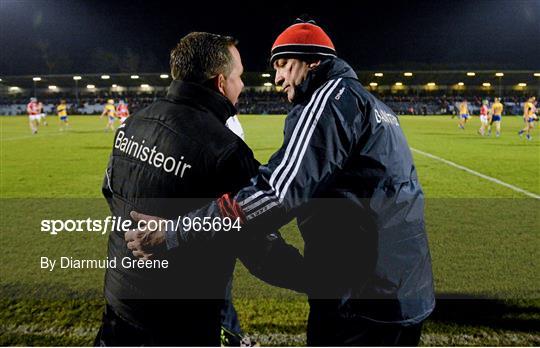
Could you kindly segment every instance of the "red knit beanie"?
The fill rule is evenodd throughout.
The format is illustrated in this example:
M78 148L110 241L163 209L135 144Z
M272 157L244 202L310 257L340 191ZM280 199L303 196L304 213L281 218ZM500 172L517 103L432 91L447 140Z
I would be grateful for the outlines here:
M293 24L283 31L277 38L272 46L270 62L272 64L276 60L280 58L297 56L308 57L306 56L323 58L326 57L336 57L336 52L333 43L327 34L318 26L312 21Z

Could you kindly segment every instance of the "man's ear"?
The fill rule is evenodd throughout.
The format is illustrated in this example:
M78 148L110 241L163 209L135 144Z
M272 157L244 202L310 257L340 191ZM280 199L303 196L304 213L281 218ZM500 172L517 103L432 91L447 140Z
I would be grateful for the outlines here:
M225 88L224 90L225 80L226 80L224 75L222 74L220 74L215 78L216 88L222 95L225 95Z
M309 63L309 65L308 66L310 70L312 70L319 66L321 62L320 60L315 62Z

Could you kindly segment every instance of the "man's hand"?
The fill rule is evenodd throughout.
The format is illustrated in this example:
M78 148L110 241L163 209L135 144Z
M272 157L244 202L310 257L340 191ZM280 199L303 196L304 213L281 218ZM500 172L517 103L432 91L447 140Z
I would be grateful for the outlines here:
M140 229L130 230L124 234L128 249L132 250L134 256L146 260L152 258L155 253L160 251L160 249L165 249L165 232L160 229L162 227L160 223L163 219L159 217L151 216L132 211L131 210L130 215L135 222L137 222ZM150 221L154 221L149 225Z

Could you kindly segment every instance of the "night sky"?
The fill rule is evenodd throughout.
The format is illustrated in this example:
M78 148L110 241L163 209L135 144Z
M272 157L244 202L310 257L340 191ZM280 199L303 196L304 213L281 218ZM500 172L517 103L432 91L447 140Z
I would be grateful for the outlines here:
M0 75L123 72L167 72L169 51L181 37L191 31L206 31L236 36L240 41L239 47L246 71L268 71L269 50L276 36L300 14L309 14L325 29L334 42L339 56L345 59L357 70L384 69L540 69L540 0L523 0L373 1L345 1L307 2L303 4L289 0L266 2L253 0L246 4L222 1L214 3L200 0L178 1L152 1L8 0L0 0Z

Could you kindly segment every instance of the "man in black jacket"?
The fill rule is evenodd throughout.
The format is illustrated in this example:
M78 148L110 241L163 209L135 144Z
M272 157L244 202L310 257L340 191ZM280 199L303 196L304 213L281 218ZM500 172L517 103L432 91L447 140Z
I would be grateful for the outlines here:
M337 56L332 41L322 29L312 22L299 22L289 27L278 36L271 50L271 62L276 72L275 82L282 87L293 107L286 118L283 144L264 166L260 167L257 177L235 195L226 195L196 211L182 215L187 219L228 216L242 219L245 237L255 234L260 227L277 228L295 217L305 243L304 254L308 278L310 310L307 337L308 345L338 346L343 345L415 345L419 342L422 323L432 311L435 303L430 253L424 223L424 197L409 148L398 119L392 110L364 89L352 68ZM169 254L179 254L185 246L205 240L217 240L231 234L222 230L202 231L181 227L125 233L128 247L141 257L149 257L151 248L165 243ZM135 214L138 219L149 222L160 218Z
M243 87L241 76L243 68L234 38L205 33L192 33L182 38L171 54L171 72L173 79L166 97L131 116L116 132L113 149L104 181L103 192L114 215L128 220L130 210L140 210L171 218L185 213L226 193L234 193L249 183L249 179L256 174L259 165L248 146L224 125L226 120L237 113L234 106ZM125 245L123 231L117 230L110 233L107 257L118 259L118 267L107 269L105 280L105 296L107 304L101 328L95 344L128 346L139 345L191 345L218 346L220 342L221 313L237 255L253 274L272 284L302 291L302 258L296 249L286 244L278 233L262 233L249 239L229 238L191 244L178 253L163 256L168 262L168 267L163 269L134 269L121 266L120 259L133 257Z

